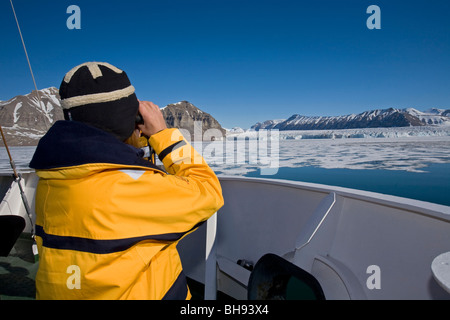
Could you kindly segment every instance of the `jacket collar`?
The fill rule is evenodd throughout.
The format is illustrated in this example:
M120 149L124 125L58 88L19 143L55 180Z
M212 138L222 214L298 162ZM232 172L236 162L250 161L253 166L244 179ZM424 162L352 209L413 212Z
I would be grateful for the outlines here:
M161 171L156 166L142 158L144 154L142 150L131 146L124 143L112 135L95 127L80 122L72 121L57 121L40 141L29 167L38 170L49 170L61 168L66 168L90 164L113 164L127 166L137 166L155 169Z

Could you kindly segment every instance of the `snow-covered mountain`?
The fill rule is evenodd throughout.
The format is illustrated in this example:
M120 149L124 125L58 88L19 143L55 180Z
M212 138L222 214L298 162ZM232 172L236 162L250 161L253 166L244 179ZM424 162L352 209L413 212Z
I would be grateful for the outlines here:
M286 120L270 120L256 124L250 128L257 131L263 129L277 129L281 131L290 130L320 130L368 128L379 128L421 126L433 126L450 125L450 110L436 109L431 109L423 112L413 108L401 109L390 108L388 109L379 109L368 111L358 114L354 114L342 116L317 116L313 117L298 115L294 115Z
M258 123L251 127L251 129L258 131L260 129L273 129L279 124L286 121L285 119L279 119L275 120L268 120L261 123Z
M17 96L7 101L0 102L0 116L1 124L5 127L12 127L16 126L25 127L32 127L39 130L45 130L54 123L54 122L63 118L63 113L61 107L58 89L53 87L47 89L39 90L38 92L41 102L41 106L35 91L31 92L30 94Z
M41 106L35 91L31 92L30 94L17 96L7 101L0 102L0 123L4 130L7 140L10 145L19 145L23 146L30 145L35 145L38 141L56 121L63 119L63 114L60 102L59 92L57 88L53 87L37 91L41 101Z
M59 90L54 87L37 91L41 100L40 106L35 90L29 94L17 96L7 101L0 101L0 122L5 133L8 144L12 146L32 146L36 145L40 139L56 121L64 119L60 101ZM210 129L218 129L224 137L225 131L221 126L218 121L209 114L199 109L192 104L186 101L168 105L161 110L169 127L175 127L188 130L193 136L194 130L194 124L201 123L202 129L201 134Z
M314 130L330 130L372 128L421 127L431 135L447 134L440 131L436 133L433 127L450 128L450 109L439 109L435 108L422 111L413 108L401 109L390 108L367 111L360 114L354 114L343 116L313 117L294 115L286 120L270 120L254 125L251 130L257 131L263 129L277 129L281 131L285 131L287 135L281 135L280 138L302 138L310 137L311 134L300 133L299 130L307 131ZM38 91L41 102L40 106L35 91L29 94L17 96L7 101L0 101L0 123L4 130L9 145L16 146L36 145L39 140L56 121L63 119L63 114L58 89L53 87ZM193 134L195 124L202 124L202 134L209 129L217 129L225 136L225 131L215 118L186 101L182 101L177 103L168 105L161 109L169 127L174 127L186 129ZM375 133L371 131L367 134L356 133L357 136L380 136L380 132ZM227 132L231 135L244 132L242 129L235 128ZM292 130L297 131L296 135L287 133ZM330 136L337 137L342 133L334 133ZM350 137L355 136L355 132L350 132ZM421 134L414 130L412 135ZM326 132L324 136L328 136L331 132ZM321 132L320 137L325 133Z

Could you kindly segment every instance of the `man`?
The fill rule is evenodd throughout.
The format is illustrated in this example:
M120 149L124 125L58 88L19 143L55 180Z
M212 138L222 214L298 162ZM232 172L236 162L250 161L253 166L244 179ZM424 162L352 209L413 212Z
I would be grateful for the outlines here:
M139 102L125 72L109 64L90 62L76 67L66 74L59 90L66 121L58 121L41 140L30 165L40 178L36 194L36 229L40 263L36 279L37 299L189 299L190 295L176 245L184 236L193 231L224 205L220 183L212 170L176 129L168 129L158 106L150 102ZM167 173L143 158L143 151L124 142L137 140L140 131L150 138L149 142L163 163ZM144 120L143 124L135 124L138 111Z

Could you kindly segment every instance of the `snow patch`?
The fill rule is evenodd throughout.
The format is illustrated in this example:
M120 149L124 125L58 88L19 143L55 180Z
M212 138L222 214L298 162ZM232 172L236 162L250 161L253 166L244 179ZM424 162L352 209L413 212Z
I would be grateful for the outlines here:
M14 115L14 123L17 123L19 121L20 117L19 110L22 108L23 104L22 102L19 102L16 106L14 110L13 117Z

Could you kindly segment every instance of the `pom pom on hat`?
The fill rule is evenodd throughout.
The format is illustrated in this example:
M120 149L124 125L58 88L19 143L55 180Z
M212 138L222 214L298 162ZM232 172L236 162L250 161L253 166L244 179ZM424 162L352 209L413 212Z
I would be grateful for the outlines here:
M114 135L122 141L130 137L135 129L135 121L139 106L139 102L135 94L135 90L125 72L107 63L95 62L87 62L74 68L66 74L61 84L59 92L61 99L61 104L64 111L65 119L82 122L91 125L108 132Z

